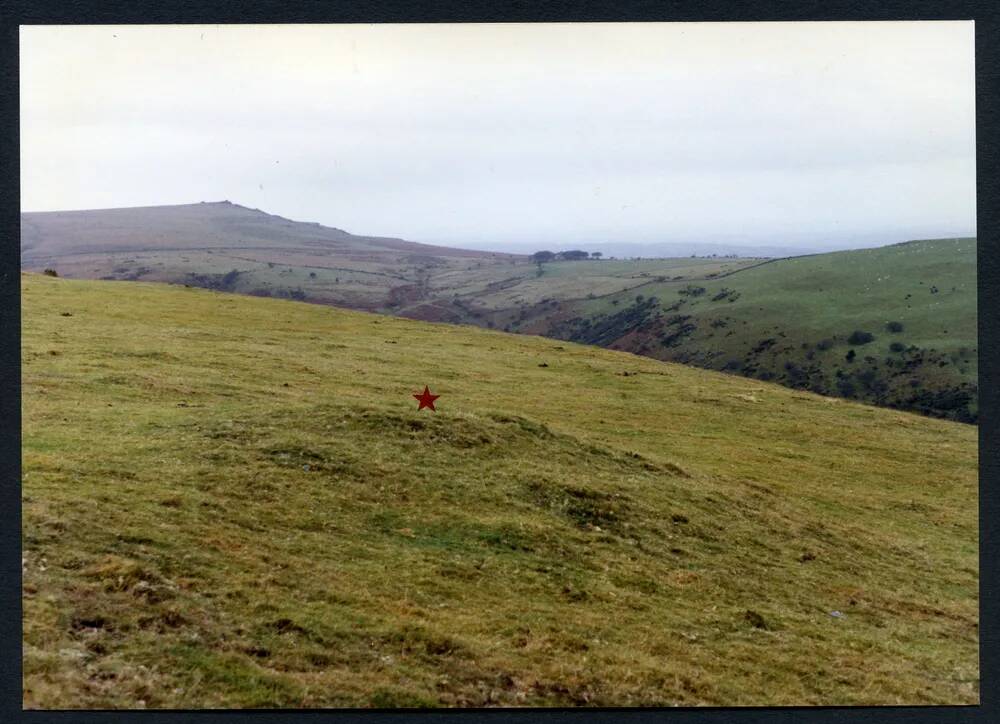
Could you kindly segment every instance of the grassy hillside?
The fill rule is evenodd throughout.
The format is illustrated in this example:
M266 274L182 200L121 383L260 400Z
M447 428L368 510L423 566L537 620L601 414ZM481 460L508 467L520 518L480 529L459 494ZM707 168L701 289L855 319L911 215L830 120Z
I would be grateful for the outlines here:
M966 704L978 702L977 442L970 426L793 391L780 386L565 342L163 285L64 280L23 274L23 475L24 704L28 707L164 707L600 705ZM440 396L437 413L418 412L411 395L427 384Z
M976 276L976 239L945 239L910 242L891 246L778 260L742 270L723 278L696 282L653 282L636 290L530 312L515 328L743 374L793 387L974 423L978 416Z
M551 279L559 265L549 265L545 281L538 280L538 269L524 256L432 246L396 239L353 235L343 230L306 222L299 222L227 202L167 206L22 214L22 268L38 272L52 267L63 277L168 282L254 295L296 299L427 319L476 319L480 312L519 303L533 304L544 298L571 299L595 291L606 294L628 289L665 274L696 278L716 270L737 268L754 262L741 259L587 263L564 264L561 283L553 286Z
M869 249L776 260L724 258L562 261L536 266L527 257L429 246L395 239L359 236L317 224L297 222L227 202L162 207L22 214L22 267L36 271L53 267L62 277L169 282L253 295L295 299L432 321L447 321L584 342L777 382L787 386L967 422L978 419L975 239L929 240Z
M426 245L391 238L360 236L316 223L294 221L226 201L184 205L22 214L21 232L22 268L31 270L56 269L63 277L163 281L257 295L287 297L373 309L387 304L393 287L421 284L429 271L463 268L476 263L516 260L515 256Z

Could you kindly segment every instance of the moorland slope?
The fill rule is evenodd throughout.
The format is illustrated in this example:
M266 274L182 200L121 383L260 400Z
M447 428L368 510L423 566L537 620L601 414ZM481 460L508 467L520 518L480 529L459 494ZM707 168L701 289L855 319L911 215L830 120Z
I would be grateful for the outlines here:
M815 395L763 382L566 342L162 284L79 281L23 274L23 500L24 704L28 707L165 707L603 705L971 704L978 701L977 437L972 426ZM418 411L411 395L427 384L440 396L436 412Z

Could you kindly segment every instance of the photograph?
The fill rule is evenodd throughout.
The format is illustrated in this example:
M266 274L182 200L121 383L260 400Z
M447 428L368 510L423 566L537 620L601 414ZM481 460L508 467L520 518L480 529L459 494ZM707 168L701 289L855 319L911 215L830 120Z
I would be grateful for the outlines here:
M21 24L18 29L20 268L10 273L20 284L20 705L26 710L159 710L976 706L980 704L980 345L977 300L976 22L969 20L815 21L783 22L502 22L246 24Z

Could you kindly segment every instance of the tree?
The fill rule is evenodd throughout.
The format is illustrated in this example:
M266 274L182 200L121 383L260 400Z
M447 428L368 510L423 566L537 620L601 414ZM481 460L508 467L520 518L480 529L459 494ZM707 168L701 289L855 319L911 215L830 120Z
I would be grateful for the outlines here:
M50 268L46 268L43 272L43 274L49 276L54 277L58 277L58 274L55 269Z
M587 252L579 250L569 250L558 253L562 259L572 261L586 259L590 256Z
M552 251L537 251L531 257L532 261L540 265L546 262L551 262L556 256Z
M602 252L597 251L590 254L591 258L596 260L600 260L602 256Z

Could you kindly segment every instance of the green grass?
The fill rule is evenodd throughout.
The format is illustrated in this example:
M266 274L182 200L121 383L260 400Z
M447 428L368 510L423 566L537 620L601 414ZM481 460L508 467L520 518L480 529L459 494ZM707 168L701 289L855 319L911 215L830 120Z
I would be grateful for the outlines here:
M23 275L23 469L24 703L26 707L200 707L970 704L978 701L977 442L971 426L812 395L761 382L565 342L155 284L78 281ZM427 383L439 398L437 413L418 412L411 394Z
M719 274L758 264L761 260L744 258L740 259L677 258L673 259L552 261L539 266L527 260L478 261L465 264L462 268L435 270L429 281L434 293L458 292L460 296L473 296L483 305L496 309L504 309L516 300L534 303L544 299L576 299L591 293L602 295L630 289L652 282L661 277L667 279L698 279L710 274Z
M524 330L611 346L663 359L681 361L715 369L729 369L791 386L971 422L978 416L978 363L975 239L943 239L780 260L742 270L718 280L653 283L628 292L593 300L581 300L528 318ZM635 293L659 300L646 316L622 314L635 309ZM855 329L873 334L874 341L854 345L848 340ZM897 333L888 328L890 321L902 324ZM696 296L684 292L694 287L704 290Z

